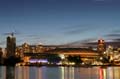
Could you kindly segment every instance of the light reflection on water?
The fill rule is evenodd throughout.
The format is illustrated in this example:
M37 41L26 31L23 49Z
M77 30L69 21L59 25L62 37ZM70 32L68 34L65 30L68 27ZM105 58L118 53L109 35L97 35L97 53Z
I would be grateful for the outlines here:
M0 66L0 79L120 79L120 67L109 67L105 68L97 67L83 68L85 67L29 67L25 66L17 67L10 67Z

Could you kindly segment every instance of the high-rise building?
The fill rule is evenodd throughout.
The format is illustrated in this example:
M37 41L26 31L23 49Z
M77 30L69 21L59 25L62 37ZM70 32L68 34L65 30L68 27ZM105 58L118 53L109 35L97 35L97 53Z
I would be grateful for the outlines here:
M104 40L103 39L99 39L101 40L98 40L98 45L97 49L99 53L101 53L105 51L106 49L106 45Z
M3 52L1 46L0 49L0 65L3 64Z
M7 37L7 57L14 56L15 56L16 43L16 39L12 33L11 35Z

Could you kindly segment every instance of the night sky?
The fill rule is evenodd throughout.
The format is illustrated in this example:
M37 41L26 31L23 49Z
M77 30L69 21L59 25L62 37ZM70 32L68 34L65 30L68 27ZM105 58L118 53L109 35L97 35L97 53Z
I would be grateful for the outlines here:
M6 43L6 39L4 39L8 36L4 33L14 32L16 33L17 41L17 45L24 44L22 43L27 42L30 44L37 44L37 43L57 45L61 44L65 44L77 41L82 41L90 39L97 39L102 38L107 40L115 38L115 39L120 37L120 0L0 0L0 46L4 46Z

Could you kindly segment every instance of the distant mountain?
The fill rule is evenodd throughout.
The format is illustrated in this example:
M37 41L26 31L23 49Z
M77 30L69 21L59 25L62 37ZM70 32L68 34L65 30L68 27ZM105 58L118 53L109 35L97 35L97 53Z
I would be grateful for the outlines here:
M120 41L116 41L118 42L105 42L107 47L108 46L110 45L114 47L120 47ZM85 43L86 46L97 46L97 42L92 42L90 43Z
M86 41L76 41L71 43L65 44L62 46L73 47L97 47L97 43L98 45L97 41L92 42L94 41L88 41L84 40ZM120 39L112 39L111 41L105 40L106 46L110 45L116 47L120 47Z

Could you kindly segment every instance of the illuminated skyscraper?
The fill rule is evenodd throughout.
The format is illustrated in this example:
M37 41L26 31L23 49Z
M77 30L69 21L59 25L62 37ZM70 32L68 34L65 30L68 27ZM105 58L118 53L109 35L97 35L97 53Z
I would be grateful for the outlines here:
M7 57L14 56L15 56L16 43L16 39L12 33L11 35L7 37Z
M105 51L106 49L106 45L104 40L103 39L99 39L101 40L98 40L98 45L97 49L99 53L101 53Z

